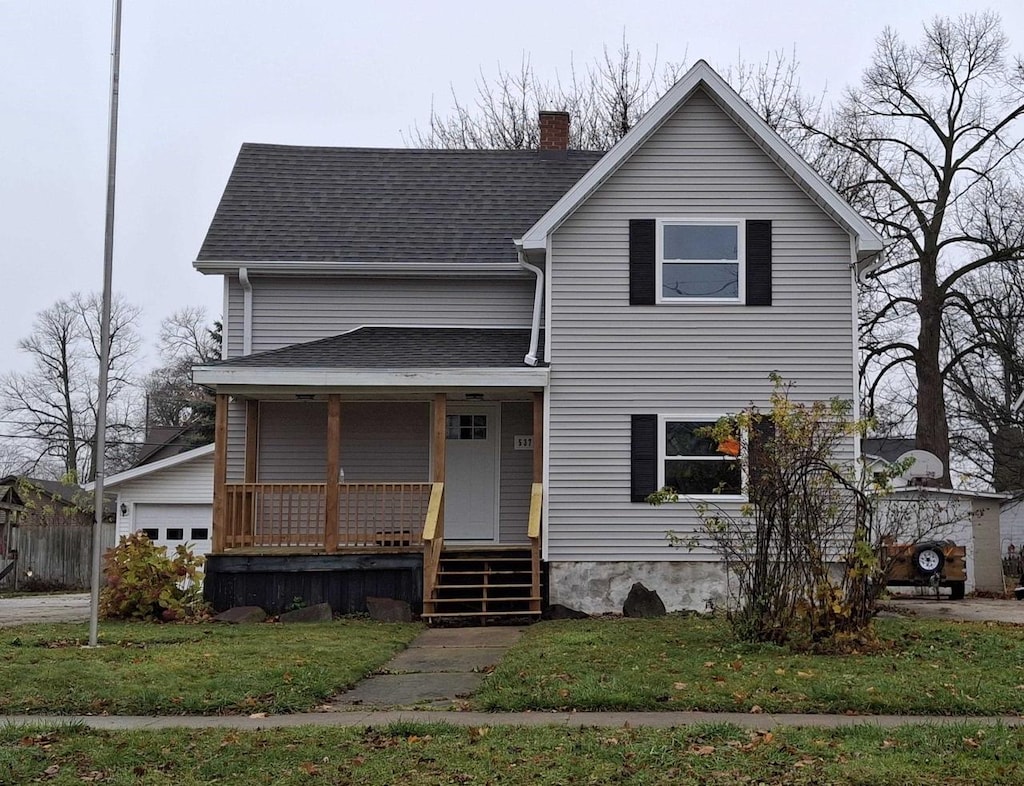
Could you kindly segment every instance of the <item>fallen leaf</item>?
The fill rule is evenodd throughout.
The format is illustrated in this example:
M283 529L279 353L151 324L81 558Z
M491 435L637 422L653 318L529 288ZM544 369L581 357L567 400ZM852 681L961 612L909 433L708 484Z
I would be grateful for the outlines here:
M773 672L777 675L785 675L786 671L785 669L781 668L776 668Z
M673 689L679 691L687 689L689 683L681 682L675 682L673 685Z
M814 675L813 671L797 671L797 676L801 678L812 678Z
M298 765L298 769L308 776L314 776L320 774L320 769L314 762L303 762Z
M976 749L980 747L980 743L976 740L970 737L966 737L962 739L966 746L973 749Z
M703 664L705 668L712 668L716 665L716 661L707 661Z
M268 717L268 713L264 712L259 712L255 713L251 713L248 717L254 719L260 719Z
M693 746L690 748L690 752L699 756L708 756L714 754L716 749L714 746L708 745L703 745L699 746Z
M730 668L735 671L739 671L742 670L744 665L742 660L736 660L730 664Z
M753 714L760 714L764 712L763 708L759 705L754 705L750 708L749 712Z

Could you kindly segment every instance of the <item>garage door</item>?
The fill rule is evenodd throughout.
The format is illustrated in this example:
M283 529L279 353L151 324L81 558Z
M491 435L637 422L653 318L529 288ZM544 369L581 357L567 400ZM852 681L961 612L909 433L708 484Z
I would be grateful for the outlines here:
M211 537L212 509L211 504L169 504L135 503L134 508L134 525L131 529L144 531L155 544L167 546L169 551L181 544L188 544L195 554L208 554L212 547Z

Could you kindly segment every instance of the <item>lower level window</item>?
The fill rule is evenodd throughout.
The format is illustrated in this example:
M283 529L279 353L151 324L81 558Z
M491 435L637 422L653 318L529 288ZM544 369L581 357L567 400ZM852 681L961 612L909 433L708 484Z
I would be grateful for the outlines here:
M677 493L687 495L708 495L713 494L740 495L742 490L741 472L737 443L719 444L704 434L704 430L714 425L714 420L682 419L665 418L662 435L663 478L660 486L674 489Z

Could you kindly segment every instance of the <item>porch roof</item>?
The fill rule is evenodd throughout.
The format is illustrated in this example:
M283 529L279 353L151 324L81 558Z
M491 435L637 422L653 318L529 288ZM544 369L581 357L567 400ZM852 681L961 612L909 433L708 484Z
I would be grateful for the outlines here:
M340 335L231 359L193 369L193 379L197 384L240 385L246 384L301 386L348 385L352 386L391 385L411 386L432 385L533 386L547 383L547 368L527 366L524 359L529 350L530 328L410 327L363 327ZM542 331L539 349L544 348Z

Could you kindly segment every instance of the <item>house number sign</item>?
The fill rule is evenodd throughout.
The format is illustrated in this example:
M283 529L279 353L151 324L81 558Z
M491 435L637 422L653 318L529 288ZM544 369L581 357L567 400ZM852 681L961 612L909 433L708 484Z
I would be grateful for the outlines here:
M514 438L514 450L532 450L533 446L533 435L516 435Z

